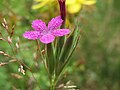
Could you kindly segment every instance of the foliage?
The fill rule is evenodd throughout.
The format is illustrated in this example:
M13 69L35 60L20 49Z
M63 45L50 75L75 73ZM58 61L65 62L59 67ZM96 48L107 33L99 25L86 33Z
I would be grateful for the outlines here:
M119 41L120 35L120 19L120 15L119 11L120 9L120 5L119 7L120 1L118 0L97 0L96 5L92 6L82 6L84 7L81 11L80 13L72 14L68 13L67 18L70 23L68 26L72 31L77 20L79 26L81 29L81 36L79 44L77 47L76 51L72 57L68 67L67 68L64 72L65 72L64 76L59 83L60 84L58 85L63 84L67 86L74 86L74 85L81 90L119 90L120 88L119 83L120 85L120 69L119 71L120 65L120 54L119 56L120 48L120 39ZM33 75L30 72L26 67L24 67L25 73L25 75L21 74L23 73L18 72L19 64L15 63L10 63L6 65L0 67L0 90L14 90L18 89L23 90L39 90L39 86L40 87L44 90L49 86L49 82L47 81L45 69L41 59L38 59L39 54L38 56L37 50L36 43L35 41L29 41L23 38L22 35L25 31L30 29L30 24L34 19L38 18L38 19L42 18L44 22L45 21L48 22L51 18L59 14L59 12L53 12L58 9L52 7L56 6L52 3L49 7L44 5L45 11L41 9L37 10L33 10L32 7L34 3L33 0L19 0L21 1L13 0L1 0L0 7L0 20L1 24L3 22L3 18L6 18L7 21L10 29L15 24L14 44L12 45L15 46L18 42L20 47L19 49L16 49L20 51L18 54L16 50L16 56L23 59L24 58L23 62L32 69ZM0 51L2 50L6 53L12 56L12 51L9 45L5 42L0 40ZM12 60L2 54L0 54L0 62L7 62ZM4 28L0 27L0 32L4 33L2 34L6 36L6 30L5 32Z

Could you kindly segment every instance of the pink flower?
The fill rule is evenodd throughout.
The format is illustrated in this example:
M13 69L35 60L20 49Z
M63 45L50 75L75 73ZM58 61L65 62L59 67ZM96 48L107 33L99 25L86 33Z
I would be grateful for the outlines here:
M66 35L70 33L70 30L68 29L58 29L62 24L63 21L60 16L58 16L54 18L48 23L48 26L46 26L45 22L44 22L41 20L34 20L32 23L32 28L35 29L31 31L27 31L23 34L23 38L24 37L28 39L33 40L40 39L41 42L47 44L53 42L55 38L55 36L62 36Z

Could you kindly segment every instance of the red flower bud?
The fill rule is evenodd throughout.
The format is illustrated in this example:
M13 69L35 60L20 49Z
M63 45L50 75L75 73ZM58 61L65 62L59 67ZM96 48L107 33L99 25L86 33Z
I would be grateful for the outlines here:
M61 17L63 21L63 25L64 27L66 16L66 8L65 4L66 0L58 0L60 8L60 11Z

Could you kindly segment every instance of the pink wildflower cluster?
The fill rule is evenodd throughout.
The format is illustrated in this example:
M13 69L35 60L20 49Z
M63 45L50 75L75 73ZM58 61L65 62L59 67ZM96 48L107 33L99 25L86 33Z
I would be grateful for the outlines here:
M55 38L55 36L62 36L66 35L70 33L70 30L68 29L57 29L62 25L63 21L60 16L58 16L54 18L48 23L48 26L46 26L45 22L44 22L41 20L34 20L32 23L32 28L35 30L27 31L23 34L23 38L24 37L28 39L33 40L40 39L41 42L47 44L53 42Z

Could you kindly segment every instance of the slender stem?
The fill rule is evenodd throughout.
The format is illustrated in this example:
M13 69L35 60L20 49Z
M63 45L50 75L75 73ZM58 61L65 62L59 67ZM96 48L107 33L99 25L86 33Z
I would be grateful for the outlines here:
M38 49L42 59L45 69L48 75L49 80L50 79L50 75L46 64L46 61L42 54L40 45L37 39L36 41L38 48L36 49Z
M50 90L55 90L55 80L53 76L50 82Z
M57 41L55 48L56 49L55 52L56 58L55 56L56 62L55 69L53 70L55 70L54 74L51 79L50 83L51 87L50 90L55 90L55 87L58 81L58 76L56 76L58 71L59 66L58 68L59 62L59 58L58 58L64 43L65 37L61 38L57 39L56 43ZM61 28L64 28L65 26L66 13L66 9L65 2L67 0L58 0L60 9L60 14L63 21Z
M50 90L55 90L55 88L54 84L51 84L51 86Z
M16 59L16 61L20 64L21 64L27 68L31 73L33 77L38 85L38 86L40 90L40 86L32 71L31 68L30 68L20 60L19 60L15 54L15 53L11 44L9 43L10 46L12 50L13 54Z

